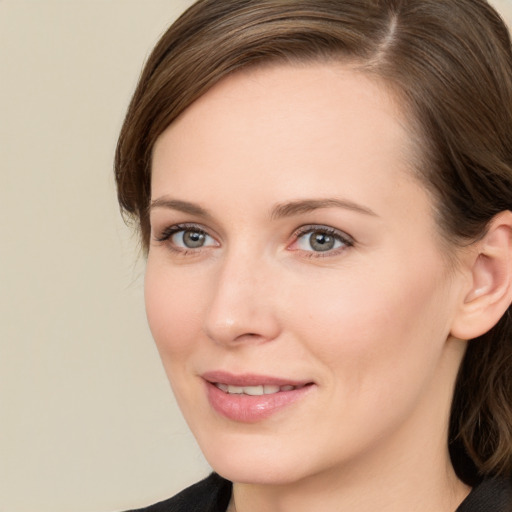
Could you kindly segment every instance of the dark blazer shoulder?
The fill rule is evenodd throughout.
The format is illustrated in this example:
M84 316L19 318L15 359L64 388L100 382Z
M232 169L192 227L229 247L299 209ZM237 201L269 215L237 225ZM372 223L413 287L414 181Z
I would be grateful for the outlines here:
M456 512L512 512L512 478L500 477L486 480L476 486L459 507Z
M215 473L213 473L203 480L185 489L178 494L171 498L141 509L126 511L129 512L225 512L228 506L231 497L232 487L231 483Z
M132 510L125 512L225 512L230 501L232 490L232 484L213 472L209 477L187 488L171 498L142 509ZM455 512L512 512L512 480L508 478L497 478L484 481L476 486L473 490Z

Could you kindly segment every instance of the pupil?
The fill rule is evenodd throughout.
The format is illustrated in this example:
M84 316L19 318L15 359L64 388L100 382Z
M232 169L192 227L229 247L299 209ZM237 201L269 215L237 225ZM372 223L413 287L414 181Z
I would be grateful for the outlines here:
M188 231L186 232L185 232L183 236L183 240L185 245L190 248L194 248L201 247L204 243L204 234L198 232Z
M335 243L334 237L324 233L313 233L310 238L310 243L312 248L317 251L325 251L329 250L333 248Z

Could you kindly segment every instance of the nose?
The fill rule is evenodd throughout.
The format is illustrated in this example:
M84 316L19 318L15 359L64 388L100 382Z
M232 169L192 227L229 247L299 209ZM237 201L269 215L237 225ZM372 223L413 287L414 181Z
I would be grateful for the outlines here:
M242 342L256 344L274 340L280 334L280 326L277 313L276 294L275 295L277 281L274 269L260 258L251 258L233 255L222 263L217 271L207 313L204 322L204 329L207 336L216 343L231 347L239 346Z

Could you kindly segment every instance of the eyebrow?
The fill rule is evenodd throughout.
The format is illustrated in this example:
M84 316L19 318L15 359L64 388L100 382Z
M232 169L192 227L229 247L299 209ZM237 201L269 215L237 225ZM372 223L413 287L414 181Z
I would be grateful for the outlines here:
M377 217L378 216L375 212L368 208L346 199L330 198L324 199L309 199L301 200L279 204L274 207L271 212L271 219L276 220L282 218L311 212L319 209L330 208L341 208L350 210L364 214Z
M308 213L319 209L332 208L341 208L350 210L364 214L377 217L378 216L375 212L368 208L346 199L330 198L324 199L306 199L278 204L272 208L270 215L271 220L276 220L287 217ZM151 201L148 209L163 208L176 210L185 213L205 218L213 218L209 211L194 203L165 197L162 197Z
M207 218L212 218L211 214L207 210L196 204L185 201L167 198L168 197L162 197L151 201L148 210L150 211L156 208L162 208L171 209L196 216Z

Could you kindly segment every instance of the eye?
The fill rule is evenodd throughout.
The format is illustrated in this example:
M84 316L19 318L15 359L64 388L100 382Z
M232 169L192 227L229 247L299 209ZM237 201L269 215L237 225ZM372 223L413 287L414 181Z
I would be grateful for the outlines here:
M180 251L195 250L210 246L217 246L218 244L214 238L198 226L177 225L166 228L156 240L160 242L168 242L172 250Z
M213 240L210 236L203 232L196 230L187 229L189 230L182 230L175 233L170 237L171 241L178 247L190 249L195 249L200 248L204 246L210 245L214 245Z
M298 250L313 253L337 253L339 249L353 246L354 242L349 236L335 229L324 226L306 226L296 233L296 240L290 248L293 250Z

